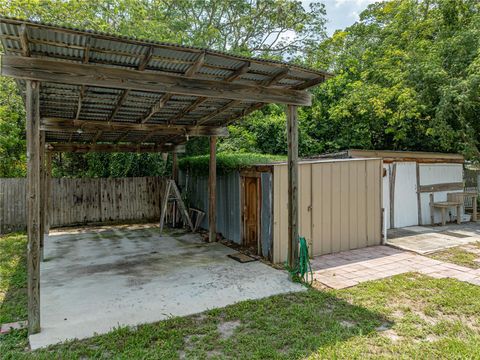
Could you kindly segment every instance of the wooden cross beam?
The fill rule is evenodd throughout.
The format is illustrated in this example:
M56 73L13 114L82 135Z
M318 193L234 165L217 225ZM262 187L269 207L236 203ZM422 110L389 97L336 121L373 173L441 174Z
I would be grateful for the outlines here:
M119 110L123 105L126 100L127 96L128 97L130 90L126 89L125 89L120 96L115 107L112 112L108 120L108 122L109 122L113 121L116 115Z
M30 55L29 43L27 30L27 28L24 22L20 27L19 32L21 48L22 48L22 55L26 57L29 57Z
M169 152L173 151L178 152L185 152L185 145L169 144L158 145L152 144L147 145L145 144L88 144L73 143L69 144L55 143L50 143L46 145L46 150L53 152L73 152L77 153L98 152L105 152L109 153L118 152L135 152L139 153L156 152Z
M144 91L179 94L194 96L218 98L256 102L260 99L266 103L278 103L307 106L311 105L311 95L305 91L280 88L273 88L257 85L250 85L211 80L195 79L169 74L116 68L98 64L83 64L40 58L33 58L4 55L1 64L2 74L20 79L44 81L59 83L95 86Z
M169 93L165 93L152 107L149 112L145 117L140 120L140 123L144 124L145 123L154 115L160 111L163 108L173 95Z
M152 132L157 131L167 135L210 136L228 136L228 129L223 126L206 126L184 125L152 124L143 124L119 122L112 122L88 120L77 120L58 118L42 118L40 128L45 131L70 131L75 132L80 128L85 130L100 131L139 131Z

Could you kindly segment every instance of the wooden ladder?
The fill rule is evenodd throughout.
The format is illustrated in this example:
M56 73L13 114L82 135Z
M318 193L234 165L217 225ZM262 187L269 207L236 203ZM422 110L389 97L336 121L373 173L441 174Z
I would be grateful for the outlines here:
M162 200L160 220L160 233L164 232L163 231L164 224L167 210L167 206L169 201L176 201L179 207L182 217L184 221L190 228L192 230L194 229L189 215L181 196L180 192L174 180L167 180L167 182L164 196Z

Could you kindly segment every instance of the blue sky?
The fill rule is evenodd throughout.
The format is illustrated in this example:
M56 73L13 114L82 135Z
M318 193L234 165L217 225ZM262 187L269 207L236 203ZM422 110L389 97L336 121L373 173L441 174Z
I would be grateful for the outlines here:
M328 21L326 26L328 35L332 35L335 30L344 28L351 25L358 20L358 15L370 4L380 0L319 0L324 3L326 8ZM312 0L302 0L303 7L307 9Z

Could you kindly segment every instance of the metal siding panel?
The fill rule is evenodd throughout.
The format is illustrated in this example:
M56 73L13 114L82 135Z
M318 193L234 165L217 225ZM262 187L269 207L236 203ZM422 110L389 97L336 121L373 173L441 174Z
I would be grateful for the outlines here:
M358 229L358 247L362 248L367 246L367 201L368 197L367 186L367 180L366 176L367 170L367 161L362 161L359 165L357 172L358 189L357 198Z
M340 184L340 220L341 224L340 231L340 247L341 251L345 251L350 249L349 227L351 226L350 222L349 209L350 196L349 187L350 170L351 162L343 162L339 163L340 173L339 186Z
M306 239L310 249L312 248L311 225L311 164L306 163L299 165L299 236L303 236Z
M332 252L339 252L341 249L341 210L340 203L341 195L340 188L336 185L340 184L340 168L336 162L332 166L332 181L331 185L332 201L332 235L331 233L332 241Z
M349 190L349 204L347 209L349 216L349 248L352 249L358 248L358 210L357 206L359 190L358 187L357 175L358 169L362 164L358 162L353 162L350 164L348 184Z
M272 259L272 255L270 251L272 243L272 219L273 211L272 196L272 173L261 173L261 192L262 196L261 213L261 239L262 255L267 258Z
M241 212L240 203L240 177L238 172L234 172L226 175L218 175L217 180L217 232L222 234L225 238L239 244L241 243L240 232L241 225L240 216ZM208 229L208 176L188 176L188 189L190 200L190 205L204 212L205 215L200 225L201 228Z

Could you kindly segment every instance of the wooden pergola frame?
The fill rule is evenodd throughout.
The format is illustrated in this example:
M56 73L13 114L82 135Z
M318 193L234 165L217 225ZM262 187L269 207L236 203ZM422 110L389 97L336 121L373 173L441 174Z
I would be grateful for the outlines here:
M1 61L1 71L3 75L14 77L24 90L26 109L27 164L28 292L28 326L30 334L40 332L40 263L42 259L44 237L49 231L50 187L52 152L172 152L174 163L173 178L177 177L177 152L183 151L184 144L190 136L210 136L209 194L209 241L216 241L216 137L228 135L227 125L245 115L269 103L285 104L287 109L288 171L288 191L289 265L294 268L298 249L298 134L297 107L311 105L311 95L304 90L326 80L330 74L279 62L235 56L206 49L190 48L172 44L165 44L59 27L16 19L0 18L0 35L5 51ZM119 64L118 56L134 59ZM130 50L118 50L116 44L122 44Z

